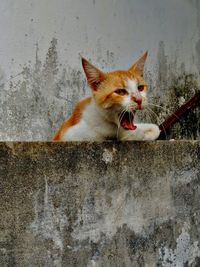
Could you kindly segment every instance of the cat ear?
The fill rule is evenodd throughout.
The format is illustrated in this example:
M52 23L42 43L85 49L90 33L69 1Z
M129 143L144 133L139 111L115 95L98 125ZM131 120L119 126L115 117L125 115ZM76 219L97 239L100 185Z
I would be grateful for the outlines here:
M129 71L134 72L138 72L140 76L143 76L144 65L148 54L148 52L147 50L139 60L137 60L137 61L129 70Z
M94 66L88 61L84 58L82 56L82 64L84 71L85 72L88 83L92 89L92 90L97 91L99 86L101 82L105 80L105 73L104 73L100 70Z

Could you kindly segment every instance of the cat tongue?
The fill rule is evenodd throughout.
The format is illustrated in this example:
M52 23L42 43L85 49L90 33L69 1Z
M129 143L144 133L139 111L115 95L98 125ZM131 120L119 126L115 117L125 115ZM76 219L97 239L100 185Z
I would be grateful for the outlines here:
M134 130L138 127L135 125L134 125L133 121L134 117L132 113L126 112L123 116L123 118L121 120L121 127L127 130Z
M121 125L124 129L129 130L134 130L138 127L132 123L128 122L129 121L125 121L121 123Z

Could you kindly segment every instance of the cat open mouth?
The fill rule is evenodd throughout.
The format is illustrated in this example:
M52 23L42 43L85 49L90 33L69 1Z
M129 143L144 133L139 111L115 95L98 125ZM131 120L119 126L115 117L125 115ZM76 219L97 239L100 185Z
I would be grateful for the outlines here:
M125 112L124 114L119 117L120 121L120 123L121 127L125 129L126 130L134 130L138 127L135 125L134 124L134 116L133 112Z

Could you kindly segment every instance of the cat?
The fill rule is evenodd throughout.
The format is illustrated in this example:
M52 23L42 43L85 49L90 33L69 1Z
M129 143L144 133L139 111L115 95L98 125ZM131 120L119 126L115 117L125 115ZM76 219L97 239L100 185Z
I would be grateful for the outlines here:
M92 96L84 98L76 106L71 116L61 126L53 138L54 141L100 141L112 139L125 140L153 140L157 139L160 133L159 127L155 124L145 123L136 123L136 111L143 109L148 105L147 96L148 87L143 77L143 71L148 52L147 52L127 70L121 70L109 72L107 73L100 70L83 57L82 60L82 64L87 80L89 86L92 92Z

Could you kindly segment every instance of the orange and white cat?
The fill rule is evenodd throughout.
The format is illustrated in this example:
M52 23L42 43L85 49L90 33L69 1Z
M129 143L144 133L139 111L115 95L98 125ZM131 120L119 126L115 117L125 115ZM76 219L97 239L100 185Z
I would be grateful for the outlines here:
M122 70L110 72L107 73L100 70L82 57L82 64L86 75L87 81L92 91L92 95L81 100L76 106L71 117L64 122L53 138L54 141L101 141L110 139L127 140L154 140L158 138L160 131L157 125L146 123L136 123L135 120L136 111L143 109L147 106L147 91L148 87L143 77L144 64L147 56L147 51L132 67L127 70Z

